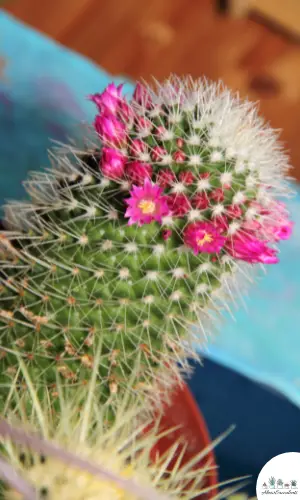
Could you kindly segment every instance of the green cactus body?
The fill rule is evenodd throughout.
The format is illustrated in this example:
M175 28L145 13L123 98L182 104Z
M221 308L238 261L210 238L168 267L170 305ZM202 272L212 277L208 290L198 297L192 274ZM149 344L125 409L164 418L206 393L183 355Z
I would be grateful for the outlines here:
M39 381L42 388L47 386L54 398L57 369L68 385L84 384L89 378L96 346L101 343L102 354L99 367L100 399L102 403L110 402L126 390L129 378L134 377L136 395L153 389L155 382L170 384L180 374L180 367L187 371L187 357L193 354L190 326L197 324L202 333L221 292L230 297L235 286L233 276L239 269L244 274L253 267L251 263L242 263L234 257L229 249L231 241L246 223L265 220L263 215L253 208L255 202L268 203L270 193L263 187L272 182L274 164L279 171L286 169L286 159L277 147L272 150L272 159L259 134L260 121L252 114L249 119L249 109L213 85L203 82L168 82L155 93L151 90L152 106L145 106L142 99L133 99L129 107L133 117L127 121L118 116L126 131L126 138L113 146L116 152L126 158L123 175L115 176L104 175L103 163L104 147L112 147L107 137L101 137L103 146L95 145L82 152L69 150L56 155L52 172L34 174L26 185L32 201L28 203L7 205L8 231L3 231L0 243L1 273L0 320L1 357L0 362L0 384L8 388L12 378L18 376L17 352L23 356L31 377ZM162 195L173 207L168 214L144 224L127 224L126 203L134 185L142 186L139 167L129 175L128 168L134 161L151 168L151 182L162 187ZM217 235L207 232L197 242L199 251L195 252L185 244L185 232L190 225L206 222L215 227L222 244L216 251L201 251ZM153 209L151 200L145 198L138 207L145 214ZM226 145L231 135L236 138L242 154ZM285 190L281 172L277 173L275 191ZM224 119L229 138L222 139L219 122ZM172 181L161 182L162 172L172 173ZM132 152L137 138L142 151ZM140 125L139 118L147 120L145 131ZM167 93L181 85L171 99Z
M211 462L212 449L229 433L225 433L204 449L198 449L193 442L190 450L185 435L178 439L174 433L174 428L165 428L158 415L155 420L142 418L140 406L129 401L127 397L120 399L112 427L106 428L106 409L97 403L98 391L94 384L94 374L98 366L96 362L91 376L91 380L87 387L79 389L66 397L61 393L61 402L62 410L59 418L54 420L52 414L52 402L48 399L40 400L36 391L35 381L28 381L29 390L21 394L12 387L11 398L19 400L19 405L13 411L10 404L10 409L2 415L8 425L12 425L18 432L18 441L14 431L1 443L1 455L14 470L14 482L11 488L7 482L0 482L0 498L4 500L19 500L29 496L18 492L17 483L24 491L24 482L34 491L31 496L35 498L57 500L94 500L98 499L113 500L157 500L180 499L191 500L202 494L209 496L215 494L216 488L225 484L216 485L207 480L214 472L214 466ZM32 411L26 415L22 409L30 401ZM234 484L223 492L235 491L239 485ZM24 438L24 430L26 433L25 446L20 443L20 434ZM162 446L161 440L162 436L170 441ZM31 436L39 437L38 446ZM23 481L16 481L17 473ZM6 473L5 480L13 478ZM63 388L58 384L59 392ZM238 483L234 480L228 483Z

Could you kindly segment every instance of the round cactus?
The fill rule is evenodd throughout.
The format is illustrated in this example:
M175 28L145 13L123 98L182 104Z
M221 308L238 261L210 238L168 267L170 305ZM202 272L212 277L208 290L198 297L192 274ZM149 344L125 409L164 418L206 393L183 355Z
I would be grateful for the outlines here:
M107 428L105 421L105 409L100 408L95 391L95 387L92 383L84 394L82 388L66 399L62 395L61 402L63 410L58 421L53 421L49 399L40 402L36 393L35 385L32 380L30 391L15 395L20 404L16 410L5 413L6 420L5 427L6 435L1 451L6 462L15 468L16 472L28 486L34 489L39 499L60 500L94 500L102 498L109 500L134 500L141 499L150 500L192 499L203 493L208 493L216 487L207 485L206 478L213 467L209 460L210 447L200 451L187 462L183 459L186 446L185 440L174 442L172 438L173 429L165 430L163 434L170 437L170 446L161 454L157 455L157 446L162 434L159 428L159 420L153 425L141 418L140 411L136 405L129 407L126 399L121 401L112 427ZM14 500L25 498L17 491L2 483L2 500ZM31 399L32 412L27 419L20 407L28 405L28 399ZM7 433L7 424L14 424Z
M109 85L103 93L90 96L98 109L94 125L96 136L83 151L72 147L59 150L53 160L53 170L35 174L25 183L32 201L10 204L6 208L6 228L0 238L1 266L0 324L1 357L0 362L0 384L8 387L19 369L13 352L18 351L26 362L31 375L56 393L56 369L69 384L86 383L93 365L95 346L101 343L102 355L99 372L102 389L99 394L102 404L126 390L128 377L134 374L137 394L152 387L155 381L170 383L182 368L187 369L187 358L194 354L193 342L206 337L206 326L214 312L223 308L237 293L237 276L250 276L255 266L278 262L276 243L290 236L292 226L285 205L276 198L290 193L285 178L289 165L275 132L263 123L252 104L242 101L219 84L173 77L161 85L150 87L138 84L130 101L122 97L122 86ZM191 335L191 325L197 325L196 338Z

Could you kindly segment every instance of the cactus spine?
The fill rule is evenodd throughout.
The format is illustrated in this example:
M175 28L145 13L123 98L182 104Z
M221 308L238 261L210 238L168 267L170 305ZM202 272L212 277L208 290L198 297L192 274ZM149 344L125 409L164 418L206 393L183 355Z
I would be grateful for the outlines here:
M235 297L237 284L236 275L250 276L256 265L278 262L276 243L290 236L291 226L286 209L275 197L289 193L284 177L289 165L274 132L264 124L251 104L241 101L220 85L201 80L172 78L160 85L156 83L153 88L138 84L132 99L128 102L121 94L122 88L111 84L103 94L91 96L99 110L94 123L96 136L84 152L65 148L54 158L52 171L33 173L25 185L32 200L24 203L11 203L6 208L6 231L2 232L0 242L1 273L0 316L0 383L5 389L18 374L17 352L21 355L32 378L55 399L57 395L56 380L57 370L68 386L84 385L89 380L97 346L102 345L98 376L100 402L113 407L128 389L128 378L134 377L133 392L138 395L149 394L157 382L169 386L188 367L187 358L194 354L193 340L205 340L207 326L214 311L227 307L228 300ZM191 325L197 325L199 336L192 337Z
M211 447L194 456L189 462L184 463L183 456L187 445L184 441L172 442L172 428L162 433L170 438L170 446L159 458L156 454L155 448L162 434L159 430L159 419L153 424L141 417L140 408L125 398L120 403L112 426L108 427L106 421L106 409L99 406L95 373L98 368L96 364L90 382L86 389L81 388L65 397L63 387L58 383L62 411L58 420L53 418L51 399L39 400L34 381L28 380L29 392L19 393L17 386L13 386L6 406L11 407L12 400L16 400L18 404L4 414L8 422L15 425L19 422L19 429L34 432L42 441L36 449L28 437L24 446L7 437L2 444L5 459L13 466L22 479L34 489L39 499L56 500L94 500L102 498L108 500L136 500L144 498L145 492L149 492L145 498L153 500L192 499L210 490L204 479L213 466L209 461L208 455ZM115 477L131 481L127 487L105 476L97 475L89 468L88 464L111 472ZM23 498L15 489L3 484L1 493L3 500L15 500ZM85 461L84 465L72 462L74 455ZM60 456L60 449L70 454L67 461ZM29 415L24 409L28 404L29 400L32 411ZM56 446L55 455L49 448L49 443ZM26 379L28 373L21 363ZM132 480L135 486L136 494L132 491ZM169 466L172 461L173 465L172 471Z

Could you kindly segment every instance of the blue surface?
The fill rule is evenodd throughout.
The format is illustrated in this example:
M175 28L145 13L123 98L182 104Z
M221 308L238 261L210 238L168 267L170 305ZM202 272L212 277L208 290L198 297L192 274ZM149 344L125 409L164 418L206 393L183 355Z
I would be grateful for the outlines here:
M124 80L113 78L86 59L64 48L37 32L32 30L8 16L0 8L0 62L4 59L5 65L0 78L0 204L8 198L24 198L24 191L21 183L27 176L28 170L36 170L48 164L47 150L51 145L51 139L66 141L69 136L74 137L80 133L79 122L92 120L95 113L95 106L86 99L87 95L100 91L112 80L119 82ZM124 91L130 91L131 87L128 83Z
M36 170L48 164L46 150L52 145L49 137L63 141L80 133L79 122L93 119L94 107L84 96L102 90L112 78L89 61L18 23L0 10L0 57L7 62L0 80L0 205L8 198L23 198L24 192L21 182L26 178L28 170ZM250 293L247 312L241 308L237 311L235 324L230 318L225 324L214 342L209 345L209 354L211 358L255 380L273 386L300 406L300 202L300 190L298 196L290 205L294 220L298 221L293 238L282 244L281 264L268 267L268 273ZM235 373L206 359L204 369L198 368L190 384L209 424L210 429L214 437L236 421L239 425L234 434L221 445L217 454L223 477L230 477L240 474L256 474L265 461L276 453L287 451L300 451L299 434L299 411L292 404Z
M206 420L212 438L216 438L234 424L236 428L215 450L216 457L219 468L219 480L223 481L238 477L250 475L249 484L242 489L251 496L256 496L256 481L260 471L267 461L279 454L287 452L300 452L300 434L299 430L300 416L300 410L294 404L272 392L261 387L245 377L210 360L204 359L204 369L200 365L195 366L195 372L189 384L196 399L200 404L202 412Z
M296 404L300 406L300 191L299 187L292 186L297 190L297 196L287 203L295 223L294 233L291 239L281 243L280 264L267 267L267 274L261 277L259 282L250 289L249 296L246 300L247 310L242 307L235 313L235 321L228 317L214 340L209 346L207 355L212 359L238 371L257 381L268 385L280 391Z

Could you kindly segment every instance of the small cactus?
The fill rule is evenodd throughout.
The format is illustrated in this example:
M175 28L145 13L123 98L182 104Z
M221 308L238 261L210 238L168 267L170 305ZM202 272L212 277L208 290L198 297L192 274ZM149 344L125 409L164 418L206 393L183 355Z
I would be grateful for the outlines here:
M125 399L120 403L113 425L108 428L105 421L105 409L98 404L94 380L84 393L82 388L75 392L66 400L61 392L62 411L59 419L54 421L48 399L39 401L34 382L29 383L29 391L20 395L13 387L11 397L15 397L19 400L18 410L5 412L6 421L16 427L16 423L22 420L18 427L18 443L15 442L13 433L7 434L1 450L7 463L13 466L20 477L32 488L36 491L39 499L64 500L93 500L97 499L116 500L135 500L144 498L159 500L175 499L179 498L188 500L196 497L202 493L209 492L212 487L207 486L205 479L212 469L208 456L210 449L202 450L186 464L183 459L186 442L173 442L171 436L173 429L163 432L166 436L170 435L170 446L160 457L156 453L155 448L161 436L159 429L159 420L149 427L148 422L141 418L140 411L137 405L129 405ZM101 477L91 470L90 463L100 471L110 471L115 477L129 481L128 489L105 476ZM2 500L16 500L24 497L7 485L2 485ZM27 405L30 398L32 411L29 417L25 415L22 406ZM30 438L29 430L39 437L39 443ZM133 484L137 492L140 488L140 494L133 494L132 489ZM142 493L146 491L151 492L145 497ZM27 434L26 439L22 435L24 429ZM79 456L81 463L74 461ZM171 461L174 468L169 468ZM20 443L20 429L22 440Z
M274 488L276 484L276 480L272 475L269 479L269 484L271 488Z
M215 312L229 307L227 303L239 293L239 276L250 279L256 264L278 263L276 243L290 236L292 226L285 205L276 198L290 194L284 176L288 169L288 161L277 140L277 135L262 122L252 104L242 101L220 85L201 80L173 78L153 88L138 84L130 102L122 96L122 86L109 85L103 93L91 97L98 108L95 124L96 138L83 150L61 149L53 160L53 170L42 173L34 173L25 185L31 198L29 202L9 204L6 208L6 229L0 236L0 343L0 384L6 388L19 373L14 351L21 354L32 377L55 394L56 370L69 385L84 384L89 379L97 345L101 342L102 356L98 378L103 387L98 395L103 404L126 391L128 378L135 374L137 395L160 381L169 384L188 368L187 358L194 355L193 341L204 341ZM197 325L197 334L191 334L191 325Z

